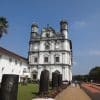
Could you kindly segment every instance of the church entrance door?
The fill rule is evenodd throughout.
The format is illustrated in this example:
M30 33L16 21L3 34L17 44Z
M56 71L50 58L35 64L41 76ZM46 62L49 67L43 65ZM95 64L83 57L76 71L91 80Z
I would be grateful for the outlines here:
M36 81L37 80L37 76L38 72L37 71L33 71L32 74L33 81Z

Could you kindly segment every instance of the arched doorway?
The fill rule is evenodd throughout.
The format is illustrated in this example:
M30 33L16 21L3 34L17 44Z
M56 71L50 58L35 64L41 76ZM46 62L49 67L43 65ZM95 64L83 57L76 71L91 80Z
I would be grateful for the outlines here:
M35 69L32 73L32 77L33 81L36 81L37 79L37 75L38 73Z
M61 74L60 73L60 71L56 70L55 69L55 73Z

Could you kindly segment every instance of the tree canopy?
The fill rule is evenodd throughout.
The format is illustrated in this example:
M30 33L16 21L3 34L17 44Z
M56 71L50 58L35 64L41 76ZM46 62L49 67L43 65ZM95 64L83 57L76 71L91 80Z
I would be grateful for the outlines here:
M8 22L5 17L0 17L0 39L2 37L4 33L7 33L8 23Z
M100 67L99 66L95 66L97 67L91 69L89 73L89 77L94 80L96 81L100 81Z
M83 81L87 81L85 82L93 80L93 82L95 82L100 83L100 66L97 66L93 68L89 71L89 74L85 75L75 75L73 76L73 80Z

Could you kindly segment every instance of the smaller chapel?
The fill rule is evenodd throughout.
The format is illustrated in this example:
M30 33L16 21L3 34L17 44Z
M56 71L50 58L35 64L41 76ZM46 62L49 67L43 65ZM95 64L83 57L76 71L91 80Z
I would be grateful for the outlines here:
M29 43L29 47L28 58L29 66L31 74L32 80L40 80L41 71L43 71L45 69L49 71L49 79L52 80L52 73L56 71L62 74L62 80L65 81L71 81L72 79L72 43L68 36L68 22L65 20L61 20L60 23L60 31L58 32L55 31L54 28L53 28L49 26L43 28L41 32L38 31L39 29L38 25L35 23L32 24L31 29L31 34Z

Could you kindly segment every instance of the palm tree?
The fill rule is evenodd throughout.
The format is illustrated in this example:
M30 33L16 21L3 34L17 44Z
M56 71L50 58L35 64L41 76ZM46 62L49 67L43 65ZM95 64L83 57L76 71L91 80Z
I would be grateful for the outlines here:
M7 33L8 23L8 22L5 17L0 17L0 39L2 37L4 33Z

